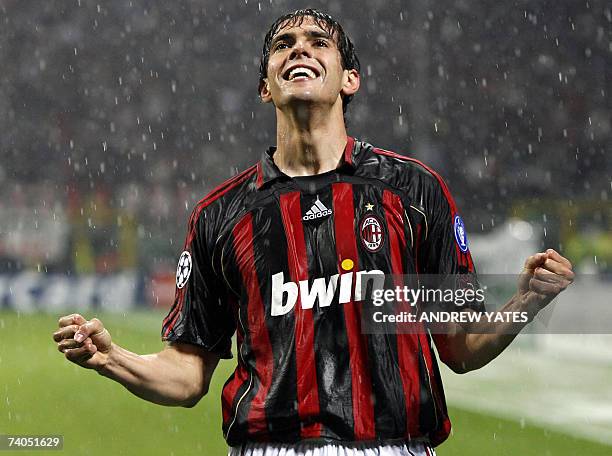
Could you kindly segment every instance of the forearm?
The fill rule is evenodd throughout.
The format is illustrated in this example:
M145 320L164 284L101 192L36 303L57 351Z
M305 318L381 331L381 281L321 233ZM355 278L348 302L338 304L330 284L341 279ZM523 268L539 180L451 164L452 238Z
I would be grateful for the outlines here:
M505 317L507 312L520 315L524 312L525 318L501 318L499 322L494 312L493 318L482 318L466 327L454 323L431 327L438 352L443 362L456 372L462 373L482 367L499 355L515 338L522 329L547 305L573 282L574 275L570 261L551 248L536 254L527 259L518 280L516 293L497 313Z
M487 364L503 352L529 322L531 322L537 313L537 311L529 308L515 295L497 312L512 312L517 314L524 312L527 316L526 320L519 319L516 321L506 318L501 322L487 321L481 322L474 332L469 333L466 338L466 344L471 356L470 370L477 369Z
M441 354L445 363L458 373L463 373L483 367L502 353L528 323L533 320L538 311L526 305L525 301L514 295L503 307L495 312L504 315L502 321L495 321L495 314L491 319L483 318L476 323L472 323L468 328L456 328L457 333L447 335L445 342L446 347ZM506 318L506 312L511 312L517 314L524 312L527 316L526 320Z
M131 352L113 343L106 362L98 372L102 375L120 383L135 395L148 401L162 405L173 406L193 406L206 391L202 388L206 389L208 383L203 381L204 371L198 364L197 359L189 356L180 356L172 350L167 349L155 354L139 355Z

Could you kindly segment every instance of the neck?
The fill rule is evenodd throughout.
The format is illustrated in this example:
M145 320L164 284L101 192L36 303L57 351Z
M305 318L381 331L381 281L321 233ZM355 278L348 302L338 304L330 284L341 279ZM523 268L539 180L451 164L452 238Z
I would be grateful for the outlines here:
M330 109L321 109L308 104L304 104L284 109L276 108L277 122L277 149L274 155L274 162L282 172L292 177L320 174L338 168L346 143L347 135L343 117L341 100Z

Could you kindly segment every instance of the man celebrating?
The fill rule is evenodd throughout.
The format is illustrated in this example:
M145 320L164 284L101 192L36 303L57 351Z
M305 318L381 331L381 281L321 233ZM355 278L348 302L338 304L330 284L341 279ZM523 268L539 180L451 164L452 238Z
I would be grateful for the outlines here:
M140 356L115 345L100 320L74 315L61 318L54 339L69 360L119 382L139 397L164 405L194 406L205 393L219 358L231 358L231 337L237 332L237 367L222 391L223 431L232 454L265 455L370 455L427 455L450 434L450 424L435 356L425 327L408 333L363 334L358 284L363 273L462 275L467 283L476 280L464 228L447 186L435 172L415 160L371 146L346 135L344 112L360 85L359 62L351 42L335 19L315 10L301 10L279 18L267 32L263 50L259 88L261 99L276 108L277 146L264 153L260 162L216 188L197 204L191 216L185 245L178 264L175 303L163 323L162 336L169 343L161 353ZM502 352L527 322L472 326L452 324L432 336L443 362L459 373L482 367ZM574 279L570 262L550 249L527 259L516 292L501 311L525 311L530 320Z

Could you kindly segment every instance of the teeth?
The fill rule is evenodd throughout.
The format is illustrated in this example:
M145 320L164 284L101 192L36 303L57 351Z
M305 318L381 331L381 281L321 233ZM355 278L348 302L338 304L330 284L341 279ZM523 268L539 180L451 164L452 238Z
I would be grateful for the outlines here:
M316 78L316 74L311 70L309 68L303 67L297 67L293 69L292 69L289 74L289 80L292 80L295 76L297 74L301 73L305 74L310 78Z

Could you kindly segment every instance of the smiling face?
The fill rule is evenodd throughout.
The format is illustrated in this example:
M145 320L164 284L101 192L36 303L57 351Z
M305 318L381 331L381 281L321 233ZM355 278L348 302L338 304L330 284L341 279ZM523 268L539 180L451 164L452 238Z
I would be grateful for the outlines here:
M359 89L359 75L357 71L343 69L341 56L338 49L336 37L331 35L319 25L313 18L306 16L298 23L289 23L278 30L272 40L267 68L267 75L260 87L260 94L263 102L273 102L278 109L282 109L292 104L307 102L332 106L339 103L341 109L343 96L353 95Z

